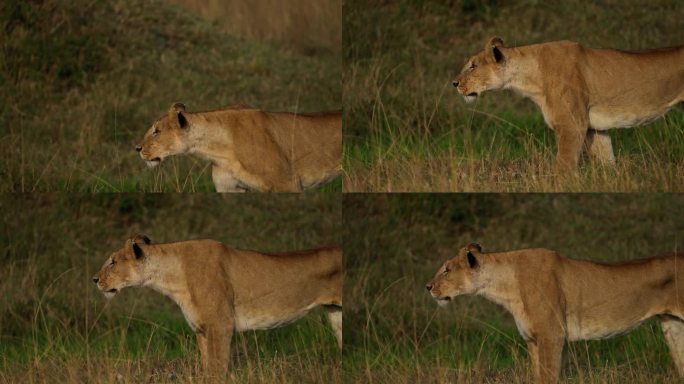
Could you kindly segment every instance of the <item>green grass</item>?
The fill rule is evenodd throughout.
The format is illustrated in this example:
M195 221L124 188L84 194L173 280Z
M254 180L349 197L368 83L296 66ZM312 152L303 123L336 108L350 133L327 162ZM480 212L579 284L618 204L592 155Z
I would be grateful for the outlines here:
M349 192L464 191L540 192L553 191L682 191L684 172L684 115L681 109L672 110L665 118L637 129L611 130L618 163L615 168L584 162L577 175L555 176L554 162L556 150L554 133L546 127L537 105L510 92L487 92L474 104L466 104L450 84L469 56L480 51L490 37L499 35L511 46L565 39L575 40L587 46L626 49L639 49L678 45L684 41L684 33L678 24L684 12L684 5L679 1L663 0L655 3L635 0L621 2L619 6L608 3L594 4L573 0L541 4L535 1L502 2L494 0L464 1L450 2L429 1L423 2L397 1L382 3L352 1L345 3L343 50L344 59L343 88L345 123L344 189Z
M276 252L340 243L340 198L327 194L279 195L265 199L257 194L224 197L213 194L38 194L0 195L0 293L4 299L0 303L0 382L52 383L57 382L138 382L203 381L195 338L178 307L170 300L152 290L129 288L108 302L98 291L90 279L111 252L117 250L132 233L145 232L153 241L168 242L187 239L212 238L234 247ZM300 321L282 328L266 331L238 333L233 338L231 356L233 379L239 382L339 382L341 356L324 311L315 311Z
M345 309L343 369L346 381L377 383L447 382L527 383L532 380L526 348L511 316L501 307L480 297L460 297L445 308L439 308L423 288L445 259L455 256L456 249L476 240L488 251L500 251L530 247L547 247L569 258L609 261L634 259L682 249L684 222L683 196L668 194L383 194L371 195L351 194L344 196ZM573 342L565 347L562 378L569 383L679 383L658 322L650 320L631 332L608 340Z
M320 48L306 54L270 43L229 34L222 27L165 1L129 1L89 2L81 0L69 2L51 0L36 2L9 0L0 4L0 25L5 32L0 43L0 133L0 191L142 192L183 192L214 191L207 161L186 156L175 158L154 170L148 170L133 148L150 126L174 101L183 101L191 111L201 111L241 103L247 103L266 110L313 111L341 109L341 95L339 50ZM321 189L340 191L338 183Z

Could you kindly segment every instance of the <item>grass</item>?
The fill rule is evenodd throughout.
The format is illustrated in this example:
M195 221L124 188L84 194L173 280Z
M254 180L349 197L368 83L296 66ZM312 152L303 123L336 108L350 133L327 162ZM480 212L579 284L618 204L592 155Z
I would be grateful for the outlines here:
M261 0L257 1L237 0L173 0L177 3L217 23L229 33L251 39L270 42L280 46L284 46L303 54L314 55L321 51L325 51L339 55L341 50L341 35L342 31L341 18L342 8L340 2L336 0L313 1L309 0L290 0L286 2L275 0Z
M347 382L394 383L435 382L527 383L532 380L526 348L511 316L502 308L480 297L460 297L445 308L439 308L423 288L444 260L453 256L458 248L472 241L480 242L486 251L499 251L531 247L551 248L570 258L606 261L629 260L682 249L683 196L668 194L376 194L349 194L344 196L345 301L343 372ZM679 381L657 321L651 320L629 333L606 340L569 343L565 348L562 376L567 383L673 383Z
M178 307L170 300L152 290L130 288L108 302L97 290L90 279L111 252L119 248L132 233L145 232L153 241L166 242L186 239L213 238L235 247L275 252L339 243L341 206L337 198L328 194L271 196L267 199L253 195L223 197L212 194L68 194L38 194L0 195L0 296L0 379L1 383L162 382L204 382L194 336ZM340 353L324 311L316 311L292 325L272 330L236 334L231 345L233 381L251 383L340 382Z
M251 38L237 32L227 32L222 26L176 4L162 1L130 1L90 2L83 0L64 2L53 0L34 2L11 0L0 4L0 25L5 32L0 44L0 139L0 191L25 192L40 191L91 192L198 192L214 190L208 165L204 160L186 156L177 157L155 170L148 170L133 148L153 122L176 101L184 101L191 111L201 111L239 103L247 103L266 110L311 111L341 109L341 68L339 52L325 45L303 53L295 49L298 43L287 44ZM262 16L274 21L263 25L263 29L276 28L280 15L275 7L269 15L261 8ZM323 5L311 0L313 10L335 9L335 1ZM341 181L320 188L325 191L341 191ZM318 26L302 24L300 28L316 36ZM325 24L331 27L341 22L338 18ZM227 7L236 2L224 2Z
M591 47L607 47L632 50L682 44L684 36L678 22L684 14L684 5L679 1L663 0L654 3L637 0L591 4L576 0L540 4L535 1L502 2L494 0L466 1L424 2L395 1L382 3L351 1L345 3L343 49L344 60L343 87L345 122L344 190L348 192L499 191L503 192L594 191L682 191L684 172L684 115L681 109L674 109L662 119L637 129L612 130L611 135L618 162L615 168L584 162L576 175L557 176L554 169L555 138L544 122L538 107L528 100L509 92L490 92L483 94L475 104L465 104L450 84L469 56L479 51L490 37L499 35L511 46L565 39L574 40Z

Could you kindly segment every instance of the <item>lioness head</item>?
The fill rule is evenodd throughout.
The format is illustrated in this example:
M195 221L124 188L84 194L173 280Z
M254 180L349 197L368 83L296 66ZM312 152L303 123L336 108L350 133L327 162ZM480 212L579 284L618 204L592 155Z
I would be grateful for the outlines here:
M464 98L468 102L474 101L480 93L489 90L502 88L505 84L504 77L504 71L506 62L506 58L502 51L504 44L501 38L497 37L493 37L486 44L483 51L471 57L461 71L454 79L452 84Z
M188 129L188 121L185 115L186 107L181 103L174 103L165 116L158 119L146 133L142 141L135 147L143 160L145 160L149 167L153 167L157 165L168 156L174 155L186 152L188 148L186 137Z
M481 253L481 246L476 243L471 243L460 250L458 256L446 261L441 267L433 278L425 287L440 306L444 306L454 297L465 294L471 294L476 292L478 288L478 281L479 264L478 257Z
M144 262L144 252L143 248L150 244L150 239L144 235L137 235L134 238L127 240L123 248L111 254L99 271L93 277L93 281L101 292L108 298L111 298L118 293L121 289L131 286L136 286L141 285L144 281L142 270Z

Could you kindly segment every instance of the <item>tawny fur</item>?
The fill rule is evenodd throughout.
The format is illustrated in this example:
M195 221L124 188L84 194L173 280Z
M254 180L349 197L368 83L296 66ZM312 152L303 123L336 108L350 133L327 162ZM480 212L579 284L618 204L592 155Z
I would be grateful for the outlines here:
M611 128L630 127L641 125L656 119L684 100L684 46L637 52L630 52L608 49L591 49L571 41L561 41L517 47L505 47L501 38L491 38L482 51L470 59L452 83L467 101L473 101L480 93L490 90L511 89L530 99L539 106L546 122L555 133L557 141L557 165L562 171L576 168L584 146L590 156L601 162L611 164L615 163L611 140L607 130Z
M230 341L234 331L274 328L297 320L316 307L325 307L339 346L342 347L342 250L338 247L334 247L279 254L267 254L253 251L233 249L213 240L199 240L153 245L145 235L127 240L123 248L113 253L93 278L99 289L110 299L123 288L134 286L149 287L169 297L179 305L188 323L196 334L204 369L207 374L220 376L227 371L230 358Z
M479 248L467 247L460 250L459 255L445 262L426 287L441 306L458 296L469 294L479 295L503 306L513 315L518 329L527 344L536 383L555 383L559 377L562 351L565 341L606 338L629 331L651 317L659 317L671 355L680 376L684 376L684 256L672 255L614 264L607 264L567 259L548 249L527 249L498 253L481 253Z
M186 153L198 155L212 162L212 179L218 192L266 191L296 192L317 186L333 179L341 173L342 131L342 112L329 112L313 114L298 114L282 112L267 112L241 105L213 111L188 113L183 104L175 103L167 113L153 124L136 148L149 166L155 166L169 156Z

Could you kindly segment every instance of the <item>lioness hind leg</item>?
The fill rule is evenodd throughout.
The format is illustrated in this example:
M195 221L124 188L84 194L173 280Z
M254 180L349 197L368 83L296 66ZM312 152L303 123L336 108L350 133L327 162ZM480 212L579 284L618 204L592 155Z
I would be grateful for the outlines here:
M328 317L332 328L336 338L339 348L342 349L343 343L342 317L343 312L341 307L335 306L327 306L328 313Z
M590 158L604 164L613 165L615 164L615 159L611 139L607 132L598 131L591 129L587 133L585 141L586 150Z
M678 318L667 316L661 316L660 318L663 332L666 341L668 345L670 354L680 376L684 377L684 321Z

